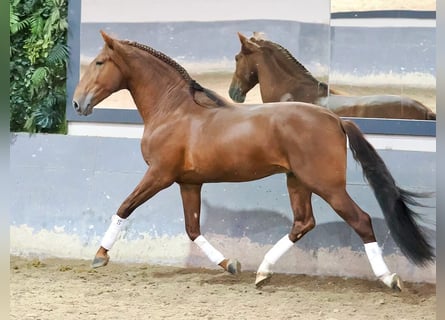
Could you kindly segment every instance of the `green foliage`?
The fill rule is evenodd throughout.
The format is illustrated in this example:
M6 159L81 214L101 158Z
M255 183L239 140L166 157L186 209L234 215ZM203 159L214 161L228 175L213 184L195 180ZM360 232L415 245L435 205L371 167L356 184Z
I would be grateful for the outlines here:
M10 131L47 132L65 132L66 81L66 71L69 53L66 41L68 24L67 19L68 0L10 0L10 113Z

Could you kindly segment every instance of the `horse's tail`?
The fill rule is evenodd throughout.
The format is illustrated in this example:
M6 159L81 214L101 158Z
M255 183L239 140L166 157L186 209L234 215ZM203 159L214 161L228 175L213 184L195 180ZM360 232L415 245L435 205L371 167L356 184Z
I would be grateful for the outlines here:
M427 114L427 120L436 120L436 113L432 111L428 111Z
M408 204L413 205L422 206L413 198L426 197L426 194L410 192L402 189L397 186L391 174L385 164L372 145L367 141L358 127L352 121L344 120L341 122L349 140L349 145L353 155L354 159L360 163L363 169L364 175L372 188L383 213L389 229L393 238L405 256L417 265L423 266L435 260L434 249L429 243L416 221L419 215L408 207Z
M436 113L430 108L419 101L412 99L411 100L413 101L416 108L421 110L424 112L425 120L436 120Z

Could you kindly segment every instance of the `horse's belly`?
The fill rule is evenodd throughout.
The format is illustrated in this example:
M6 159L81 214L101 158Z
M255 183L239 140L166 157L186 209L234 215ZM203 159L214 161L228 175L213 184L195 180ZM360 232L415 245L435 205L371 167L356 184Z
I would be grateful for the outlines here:
M274 174L288 171L289 167L286 157L282 154L277 147L278 143L275 143L269 139L262 139L257 136L248 136L241 139L215 140L210 144L200 146L195 152L191 151L186 155L182 178L202 182L235 182L255 180Z
M191 183L225 182L243 182L256 180L275 174L288 172L288 169L279 165L270 164L254 165L239 164L235 166L224 165L222 166L218 165L194 168L193 170L184 171L182 175L179 177L178 182Z

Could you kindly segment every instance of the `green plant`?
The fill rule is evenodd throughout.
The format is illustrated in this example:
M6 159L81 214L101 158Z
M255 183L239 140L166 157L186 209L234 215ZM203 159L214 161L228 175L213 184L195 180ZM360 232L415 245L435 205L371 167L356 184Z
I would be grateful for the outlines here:
M68 24L67 19L67 0L10 0L10 107L11 111L10 126L10 131L47 132L65 132L66 80L66 71L69 53L66 41Z

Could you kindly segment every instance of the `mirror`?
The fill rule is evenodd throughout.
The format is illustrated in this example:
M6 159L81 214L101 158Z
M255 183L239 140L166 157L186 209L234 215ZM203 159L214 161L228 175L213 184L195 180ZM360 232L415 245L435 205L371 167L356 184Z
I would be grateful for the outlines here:
M331 52L330 89L338 90L341 94L359 96L374 95L375 99L368 99L368 103L381 102L386 100L385 95L398 95L406 98L399 107L403 109L415 100L436 112L435 39L435 12L435 1L369 1L359 0L353 1L331 0Z
M271 3L259 3L253 0L238 2L232 0L224 2L198 0L193 9L183 2L171 0L155 4L140 0L127 1L125 11L118 0L98 0L96 1L82 1L80 43L80 73L103 45L99 32L100 28L119 38L134 40L150 46L170 56L183 66L196 81L230 100L229 89L232 76L236 69L234 56L241 50L237 31L250 38L255 31L264 33L266 38L284 48L316 81L325 83L326 87L338 94L325 94L326 101L318 100L306 94L308 102L329 106L333 109L341 103L345 104L343 96L374 96L368 103L385 101L388 95L405 98L395 105L400 108L416 101L435 112L436 108L435 43L435 1L362 1L333 0L329 3L322 0L313 1L309 4L287 0ZM111 95L96 108L106 109L136 109L127 90ZM259 84L246 93L244 103L258 103L265 101ZM324 89L322 85L316 85L315 93L322 97ZM284 93L272 98L276 101L290 99ZM302 97L293 95L290 100L306 101ZM277 6L290 10L276 10ZM353 116L364 117L360 114Z

